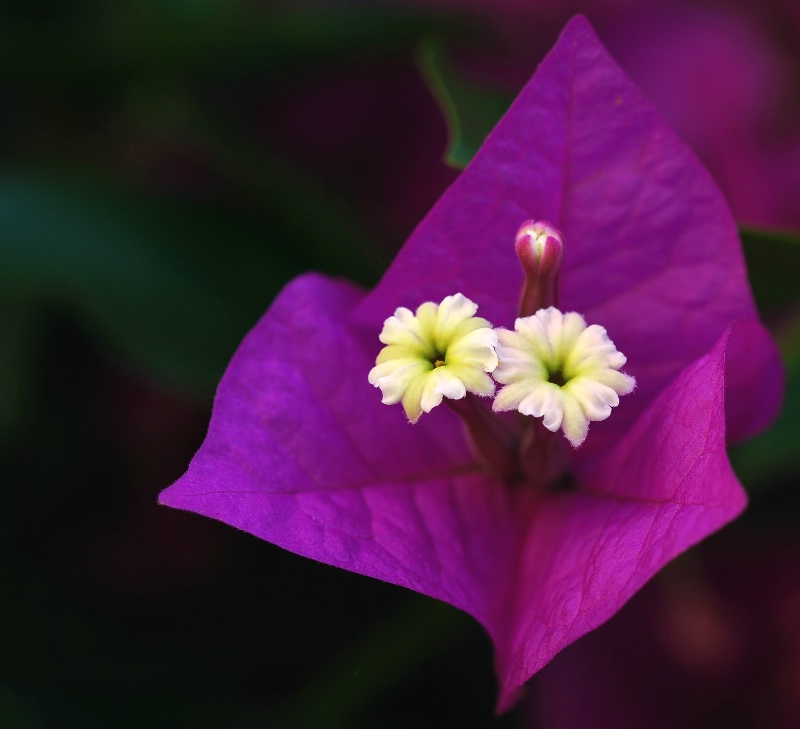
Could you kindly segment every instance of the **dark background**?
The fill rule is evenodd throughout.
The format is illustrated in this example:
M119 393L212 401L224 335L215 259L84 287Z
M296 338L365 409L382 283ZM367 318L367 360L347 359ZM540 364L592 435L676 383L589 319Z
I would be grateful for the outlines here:
M0 727L12 729L174 727L250 729L324 727L699 727L800 726L800 588L797 479L797 228L800 224L799 18L792 3L519 3L509 2L277 3L216 0L18 1L0 3L0 686ZM215 385L237 344L289 278L311 268L373 285L395 251L458 172L443 160L455 130L432 80L429 49L435 47L480 100L491 97L500 109L533 71L574 9L586 11L607 44L711 167L744 228L759 302L783 349L790 372L789 408L775 430L734 456L753 502L746 516L669 567L606 626L567 650L531 682L529 698L509 715L495 719L491 641L474 621L450 607L398 588L305 560L214 521L156 506L157 494L182 473L206 432Z

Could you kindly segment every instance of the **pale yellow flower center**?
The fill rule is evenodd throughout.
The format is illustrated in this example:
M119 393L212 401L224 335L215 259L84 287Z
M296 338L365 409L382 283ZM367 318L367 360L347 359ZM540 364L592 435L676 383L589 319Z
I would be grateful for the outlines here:
M482 396L492 396L495 386L489 375L498 364L495 349L498 339L489 322L476 316L477 305L462 295L447 296L439 305L432 302L423 303L415 312L403 307L398 308L385 322L379 339L386 345L380 352L368 377L369 383L381 389L384 404L402 403L409 420L415 424L423 412L428 412L441 403L443 398L461 399L469 392Z
M496 381L504 385L494 400L493 411L517 410L526 415L541 418L544 426L552 432L562 429L565 436L574 447L581 445L587 436L589 422L604 420L619 403L619 397L631 392L635 386L634 378L619 371L626 362L626 357L616 349L603 327L596 325L588 326L582 316L574 312L564 313L553 307L537 311L534 315L517 319L514 331L499 329L497 350L499 364L492 374Z

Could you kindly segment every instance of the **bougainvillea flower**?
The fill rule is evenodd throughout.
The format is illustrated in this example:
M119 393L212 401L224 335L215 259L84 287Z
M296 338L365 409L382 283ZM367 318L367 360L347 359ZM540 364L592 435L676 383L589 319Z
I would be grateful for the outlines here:
M780 404L782 373L775 347L758 321L733 220L711 177L609 56L584 18L575 18L468 167L417 228L376 288L369 294L344 281L309 274L290 283L240 346L219 387L208 434L185 475L161 495L162 503L216 518L301 555L416 590L466 610L484 625L495 644L501 711L511 705L523 683L565 646L607 620L667 561L738 515L746 499L726 457L726 441L753 434L771 421ZM381 346L378 337L387 316L459 293L480 306L480 315L497 327L513 328L524 277L514 246L518 226L531 219L548 221L563 234L564 256L558 286L560 306L607 330L637 385L608 419L594 423L582 447L561 450L570 487L556 489L529 470L521 481L488 472L455 407L437 406L412 425L399 405L387 406L367 379ZM490 400L474 398L480 413L513 429L518 413L492 413Z

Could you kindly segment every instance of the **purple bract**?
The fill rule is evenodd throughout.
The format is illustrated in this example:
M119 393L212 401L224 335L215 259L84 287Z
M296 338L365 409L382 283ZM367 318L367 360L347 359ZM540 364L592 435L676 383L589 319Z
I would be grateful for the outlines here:
M220 384L208 435L185 476L162 494L161 503L211 516L299 554L422 592L466 610L485 626L495 643L501 711L512 705L522 684L559 650L606 620L667 561L737 516L746 499L726 456L726 441L751 435L769 423L779 408L783 375L775 348L756 317L734 221L706 171L608 55L584 18L570 22L557 44L469 166L417 228L375 290L367 294L346 282L309 274L290 283L239 348ZM384 406L366 378L378 352L381 323L399 306L413 307L459 292L480 304L479 314L498 326L513 327L523 274L513 249L516 230L527 219L548 219L564 234L565 256L559 287L561 306L607 328L639 386L606 421L594 423L584 446L569 453L576 489L552 492L535 483L508 484L487 475L477 464L456 414L442 406L410 426L401 408Z

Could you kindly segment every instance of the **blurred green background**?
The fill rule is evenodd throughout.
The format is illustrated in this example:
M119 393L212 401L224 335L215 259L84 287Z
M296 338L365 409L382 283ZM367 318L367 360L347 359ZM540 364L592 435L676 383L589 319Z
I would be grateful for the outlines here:
M599 669L624 694L646 675L671 697L671 726L797 726L800 721L800 597L797 480L800 228L800 18L791 4L591 2L264 2L237 0L10 1L0 5L0 474L0 728L99 728L568 727L561 700L566 682L580 696L592 696L572 664L592 665L581 649L606 655ZM530 699L499 720L492 716L495 694L490 641L475 622L452 608L392 586L313 563L209 520L156 506L157 493L181 474L204 436L216 384L238 343L289 278L311 269L373 285L411 230L453 179L575 11L580 9L715 173L740 222L756 297L783 350L790 374L787 410L771 432L732 454L753 501L748 515L668 570L588 642L569 649L531 682ZM702 78L696 72L732 49L740 65ZM658 707L652 691L628 696L639 718ZM614 635L644 635L637 655L615 648ZM768 604L752 610L754 589ZM698 85L674 82L683 72ZM732 631L715 639L719 623Z

